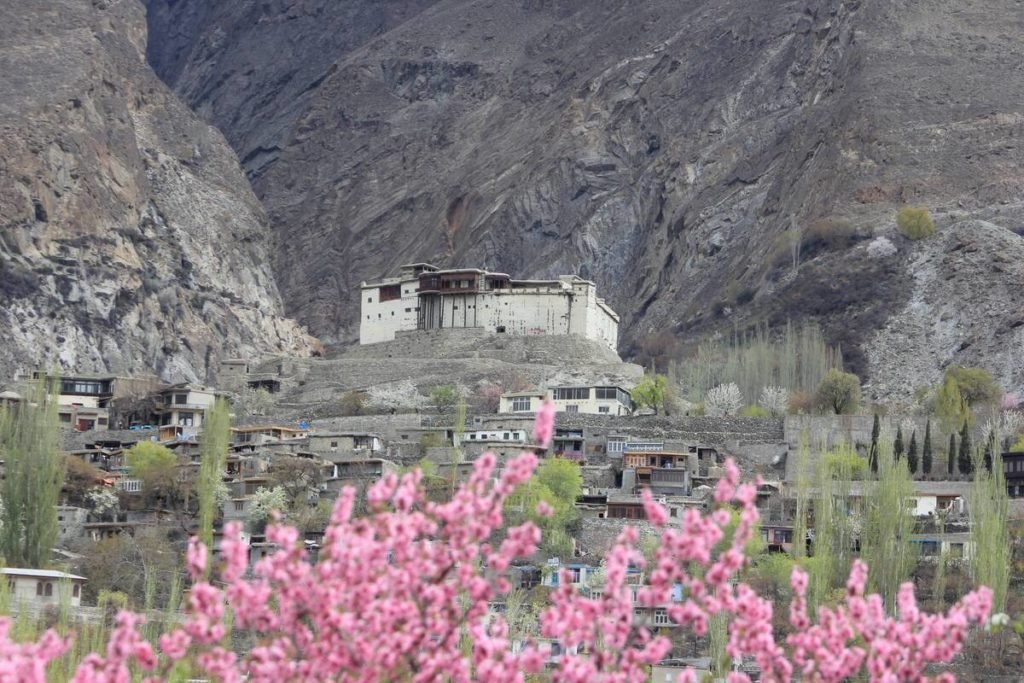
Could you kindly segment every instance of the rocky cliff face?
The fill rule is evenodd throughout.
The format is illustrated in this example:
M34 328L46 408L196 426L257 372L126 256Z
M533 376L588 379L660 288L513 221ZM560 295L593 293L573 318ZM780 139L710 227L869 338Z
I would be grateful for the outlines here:
M0 25L0 279L0 370L4 376L42 366L85 372L156 371L168 379L203 380L220 357L285 352L307 354L314 340L284 316L270 265L267 218L221 133L198 119L153 73L145 61L146 25L144 8L133 0L40 0L10 4Z
M148 0L153 65L178 93L229 137L268 212L279 244L274 265L287 308L330 342L354 339L358 281L380 276L404 261L477 264L531 277L574 271L594 279L623 317L623 348L628 353L645 335L664 329L690 341L711 331L761 321L815 318L844 349L856 372L883 374L895 368L877 350L921 343L933 375L944 363L989 361L932 335L906 331L901 321L920 295L923 246L908 243L894 231L893 214L903 203L929 206L941 230L960 235L978 223L953 224L968 217L1015 229L1023 220L1020 134L1024 129L1024 81L1008 77L1024 58L1024 16L1015 0L800 0L752 3L739 0L387 0L275 0L262 3ZM961 304L948 310L967 330L981 313L978 288L956 289ZM995 244L1018 248L1016 235L974 240L980 262L995 257ZM1010 387L1024 384L1024 365L1012 359L993 367ZM898 252L885 257L865 246L876 234L890 238ZM994 347L1012 343L1000 322ZM800 251L797 267L790 255L794 234Z

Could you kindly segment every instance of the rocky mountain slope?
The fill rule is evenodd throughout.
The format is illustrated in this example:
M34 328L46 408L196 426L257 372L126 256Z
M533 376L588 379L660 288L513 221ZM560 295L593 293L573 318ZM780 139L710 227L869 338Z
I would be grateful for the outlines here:
M353 340L357 285L409 260L478 264L528 277L574 271L593 278L623 316L623 350L628 353L653 331L668 330L685 340L754 321L818 318L859 373L891 371L877 349L923 344L932 375L945 363L987 361L944 339L902 330L900 318L917 299L923 248L895 234L893 213L905 203L929 206L942 232L963 218L980 218L1007 229L1022 225L1024 79L1013 77L1024 59L1024 13L1016 0L797 0L757 3L734 0L361 0L268 0L262 3L149 0L150 63L190 105L227 134L270 215L278 246L274 265L287 309L329 342ZM975 287L956 290L962 304L949 310L965 330L981 323ZM888 236L898 249L896 256L876 259L864 246L875 234ZM998 362L994 368L1011 387L1024 383L1021 361ZM996 256L995 244L978 239L978 260ZM792 267L792 235L801 234L801 264ZM1008 232L998 247L1020 252L1019 238ZM934 267L957 268L956 256ZM991 345L1006 347L1013 338L1002 336Z
M147 33L144 7L135 0L34 0L6 5L0 25L0 269L0 377L44 366L103 372L152 371L174 380L202 380L223 356L309 352L313 339L284 316L269 259L267 218L221 133L197 118L152 72L145 59Z

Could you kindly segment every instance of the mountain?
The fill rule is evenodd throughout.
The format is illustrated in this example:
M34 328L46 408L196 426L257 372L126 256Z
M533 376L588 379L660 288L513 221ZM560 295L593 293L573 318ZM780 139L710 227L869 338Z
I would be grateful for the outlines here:
M357 286L410 261L481 265L531 278L573 271L594 279L623 317L623 352L634 353L650 335L666 331L685 342L735 327L809 318L819 321L856 371L868 377L887 371L892 363L871 360L907 353L929 358L929 377L947 363L989 363L1009 386L1024 383L1024 366L1014 359L971 355L967 336L998 335L986 348L1010 349L1018 340L1006 320L987 321L967 297L952 313L966 338L940 345L929 336L914 336L915 350L898 324L914 300L915 271L924 247L896 233L894 212L905 203L929 207L941 234L976 218L1007 233L996 242L1019 261L1021 240L1008 230L1021 226L1024 79L1014 78L1023 57L1024 15L1014 0L806 0L755 4L738 0L388 0L280 0L210 3L200 0L149 0L150 63L188 104L227 135L269 214L278 245L274 266L287 309L329 343L356 338ZM879 235L894 243L896 255L880 256L866 246ZM997 256L990 242L975 240L982 257ZM801 246L800 265L793 268L793 235ZM880 329L892 347L878 352Z
M269 222L228 144L217 130L202 121L157 78L145 59L147 33L145 8L134 0L30 0L7 5L0 27L0 231L0 370L5 376L42 367L101 372L155 371L168 380L205 380L219 358L287 352L306 356L317 342L285 316L270 265Z
M1016 292L1022 283L1022 170L1024 17L1016 0L808 0L752 3L735 0L288 0L146 0L147 42L139 6L130 1L35 0L18 9L4 35L5 150L2 199L5 283L19 362L35 354L73 364L162 364L163 370L205 372L207 355L303 346L305 338L279 315L284 310L329 344L355 340L359 285L411 260L486 267L528 278L574 272L593 279L623 318L621 351L628 357L668 338L680 345L749 325L815 319L873 391L907 395L951 363L989 366L1009 389L1024 386L1017 313L992 292ZM939 232L916 243L897 232L893 216L904 204L929 207ZM154 72L201 118L218 129L241 161L244 176L218 133L202 124L155 79Z

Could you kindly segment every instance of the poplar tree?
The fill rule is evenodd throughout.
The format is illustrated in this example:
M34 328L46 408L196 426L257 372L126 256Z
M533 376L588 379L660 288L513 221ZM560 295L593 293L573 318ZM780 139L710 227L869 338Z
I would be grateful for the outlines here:
M972 448L968 424L964 421L960 436L958 467L961 474L968 475L973 472Z
M956 459L957 450L956 445L956 437L954 433L950 433L947 460L947 475L952 476L954 472L954 463Z
M1005 609L1011 566L1011 551L1012 543L1009 536L1008 517L1008 494L1002 468L997 466L991 472L981 468L975 474L974 481L968 493L968 506L971 523L971 537L975 547L970 559L971 572L975 581L990 588L993 593L993 612L999 612Z
M893 449L894 459L897 461L901 459L904 454L904 445L901 425L898 426L894 443L893 444Z
M907 452L907 463L908 469L912 477L916 473L918 464L918 447L916 439L916 429L912 434Z
M926 476L930 475L932 466L933 458L931 437L930 428L930 418L926 422L926 428L923 446L922 457L922 473Z
M3 510L0 531L0 547L7 567L43 568L48 565L59 531L57 506L64 477L65 460L59 445L59 423L55 381L38 380L29 395L20 405L0 410L0 456L6 465L2 490Z
M223 479L226 463L230 429L230 416L226 400L218 398L212 407L205 412L203 423L203 430L200 440L200 450L201 458L197 486L199 502L199 537L208 549L213 547L213 521L216 514L216 506L217 490Z
M869 452L869 465L872 473L878 473L878 454L880 430L880 421L879 416L876 412L874 415L873 424L871 435L871 444Z
M869 566L869 584L882 595L887 609L893 611L896 607L896 597L900 586L911 577L917 559L915 545L911 540L915 522L909 502L914 496L913 483L905 462L896 459L888 444L883 443L880 452L880 475L877 481L869 482L865 487L863 524L860 537L861 543L861 557Z

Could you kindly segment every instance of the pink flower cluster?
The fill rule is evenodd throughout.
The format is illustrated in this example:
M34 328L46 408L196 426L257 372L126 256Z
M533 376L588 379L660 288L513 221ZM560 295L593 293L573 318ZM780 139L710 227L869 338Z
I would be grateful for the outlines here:
M530 522L510 529L496 548L491 541L503 524L503 507L509 495L531 477L537 463L534 454L519 455L498 472L496 458L488 453L477 461L472 475L447 504L427 501L419 472L387 477L369 490L370 516L353 517L355 491L344 490L335 507L318 563L309 563L295 528L272 524L266 533L280 549L251 566L239 525L228 524L220 550L219 582L207 581L207 550L193 540L186 558L194 581L183 625L160 638L159 657L137 633L141 618L122 612L104 656L93 653L80 663L74 680L83 683L131 681L129 662L160 679L180 660L190 660L193 673L221 681L462 681L519 682L548 663L548 649L537 643L514 643L505 620L488 607L511 589L505 575L514 560L535 554L541 531ZM776 641L772 626L773 605L737 578L749 560L743 552L758 523L755 485L741 484L739 471L730 460L715 492L715 509L706 514L688 509L677 528L668 526L668 514L648 495L643 496L648 520L661 529L661 541L650 568L636 549L637 530L625 528L605 562L605 584L601 595L582 595L564 578L541 617L541 634L568 648L551 673L556 683L647 681L647 668L669 654L670 643L637 621L633 607L664 607L675 622L705 634L710 615L727 614L730 622L728 654L756 661L764 681L842 681L865 670L871 681L923 681L927 664L948 661L959 652L971 624L983 621L991 608L991 593L982 587L942 616L920 613L909 584L900 592L897 618L887 616L878 595L864 596L867 568L859 561L852 569L845 606L819 609L817 624L806 614L806 574L793 571L792 633L783 645ZM70 643L50 630L37 643L15 644L9 638L10 621L0 619L0 681L44 681L47 663L65 654ZM228 648L226 622L253 636L256 645L242 655ZM550 443L554 413L547 404L537 418L536 441ZM639 567L646 569L647 583L638 587L628 583ZM750 680L744 673L731 673L730 683ZM680 586L686 599L672 601ZM695 680L691 671L679 680Z

